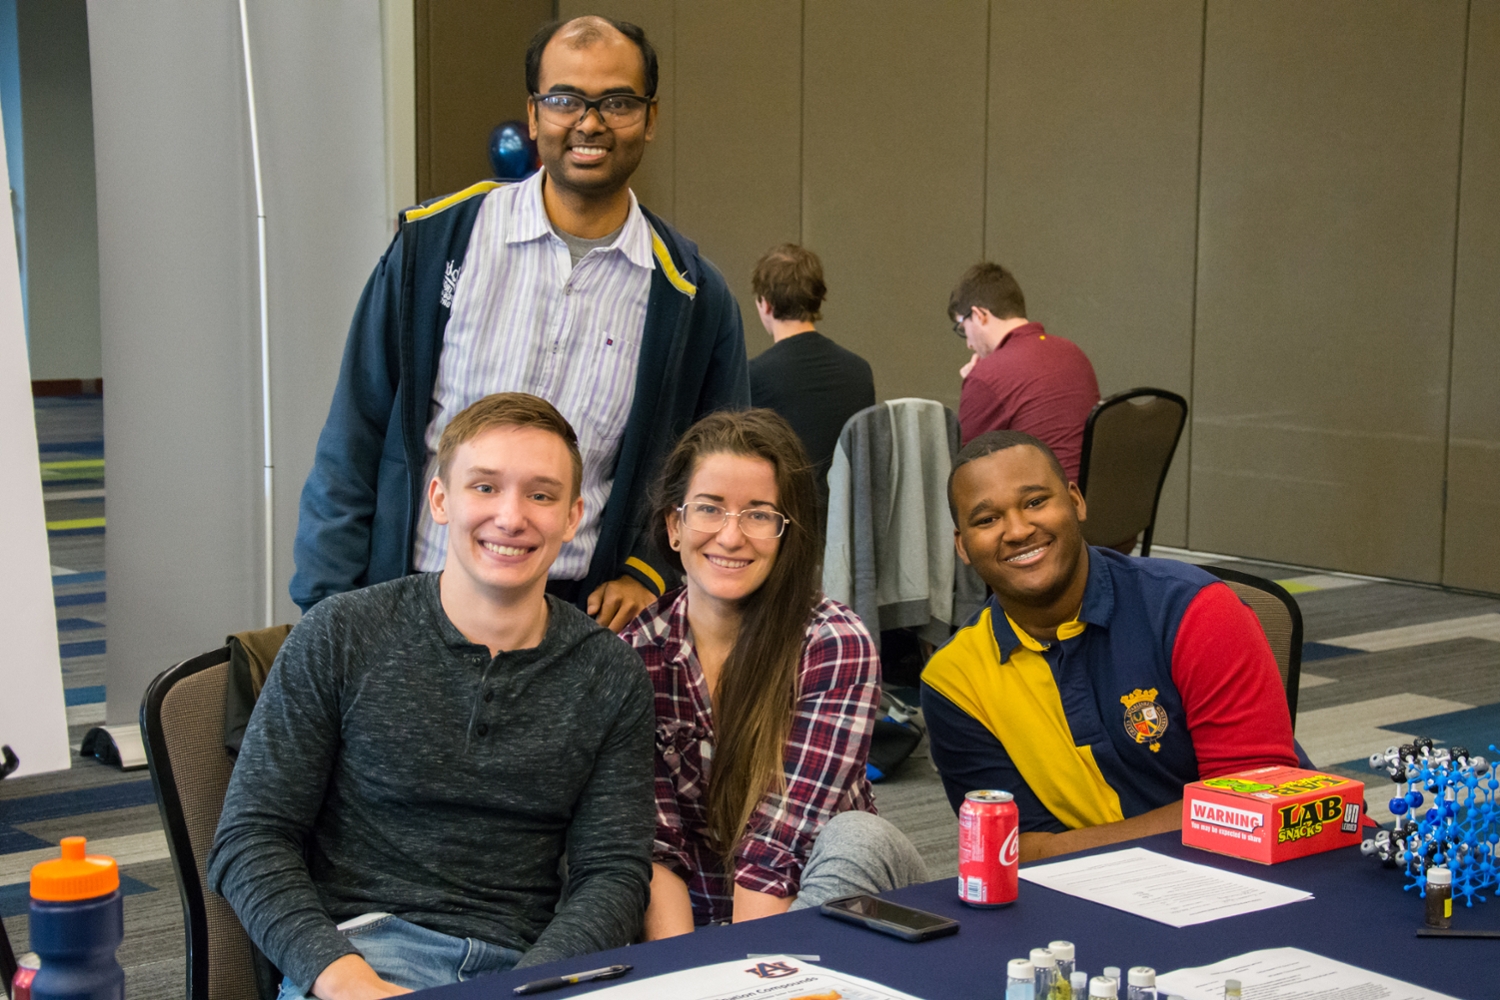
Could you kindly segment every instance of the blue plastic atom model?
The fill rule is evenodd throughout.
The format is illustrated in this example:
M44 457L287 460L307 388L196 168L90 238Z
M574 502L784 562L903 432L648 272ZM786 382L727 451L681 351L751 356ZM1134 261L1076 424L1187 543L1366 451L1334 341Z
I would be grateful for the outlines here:
M1500 871L1497 867L1497 844L1500 840L1500 813L1496 793L1500 786L1495 769L1483 756L1471 756L1464 747L1434 748L1432 739L1424 738L1369 756L1370 769L1387 773L1397 786L1388 806L1397 819L1393 831L1380 830L1373 839L1365 840L1360 850L1392 867L1402 867L1407 881L1405 891L1416 889L1419 896L1426 896L1426 872L1430 866L1444 865L1452 871L1452 896L1472 908L1474 900L1485 901L1482 891L1500 892ZM1494 743L1487 749L1500 755Z

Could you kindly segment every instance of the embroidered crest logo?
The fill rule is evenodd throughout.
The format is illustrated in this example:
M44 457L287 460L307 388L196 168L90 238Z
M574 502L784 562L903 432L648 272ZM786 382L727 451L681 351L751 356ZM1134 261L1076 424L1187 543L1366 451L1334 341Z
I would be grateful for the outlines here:
M463 267L455 267L454 262L450 260L446 264L442 290L440 298L440 303L443 308L451 308L456 290L457 283Z
M1163 707L1156 700L1158 689L1136 689L1130 693L1121 697L1120 701L1125 706L1124 725L1126 732L1139 744L1149 743L1151 752L1159 752L1161 745L1159 739L1168 729L1168 717Z

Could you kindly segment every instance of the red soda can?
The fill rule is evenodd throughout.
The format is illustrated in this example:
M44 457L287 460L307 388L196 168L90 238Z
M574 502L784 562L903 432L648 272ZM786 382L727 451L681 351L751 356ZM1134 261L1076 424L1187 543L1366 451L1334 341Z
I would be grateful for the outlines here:
M31 985L40 967L40 961L36 953L26 953L19 957L17 964L17 970L12 981L11 996L14 1000L31 1000L32 993Z
M1015 902L1018 894L1018 869L1019 847L1018 812L1012 793L996 790L977 790L967 793L959 814L959 899L969 905L979 907L999 907Z

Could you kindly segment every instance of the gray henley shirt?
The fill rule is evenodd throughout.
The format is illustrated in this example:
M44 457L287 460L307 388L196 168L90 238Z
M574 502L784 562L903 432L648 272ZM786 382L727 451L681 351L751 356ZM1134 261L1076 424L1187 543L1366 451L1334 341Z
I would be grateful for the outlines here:
M624 945L638 933L648 894L653 826L653 688L635 651L570 605L549 597L547 633L538 647L490 655L487 648L467 641L441 609L437 573L411 576L324 599L292 630L255 707L233 772L208 865L209 886L228 900L251 937L278 968L306 991L329 963L356 950L334 924L369 911L389 912L428 929L525 951L524 966ZM559 858L568 857L568 898L560 908Z

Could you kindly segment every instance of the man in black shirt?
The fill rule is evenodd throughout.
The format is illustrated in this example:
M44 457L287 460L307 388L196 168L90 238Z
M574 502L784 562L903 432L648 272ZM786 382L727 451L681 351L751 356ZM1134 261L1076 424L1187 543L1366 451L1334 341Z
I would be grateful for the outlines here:
M814 466L820 501L820 519L825 515L828 490L826 477L842 427L853 414L876 403L871 366L862 358L815 331L826 289L821 264L815 253L795 244L784 244L769 251L758 261L752 276L752 288L761 322L776 343L749 363L752 406L772 409L788 421L800 438Z

